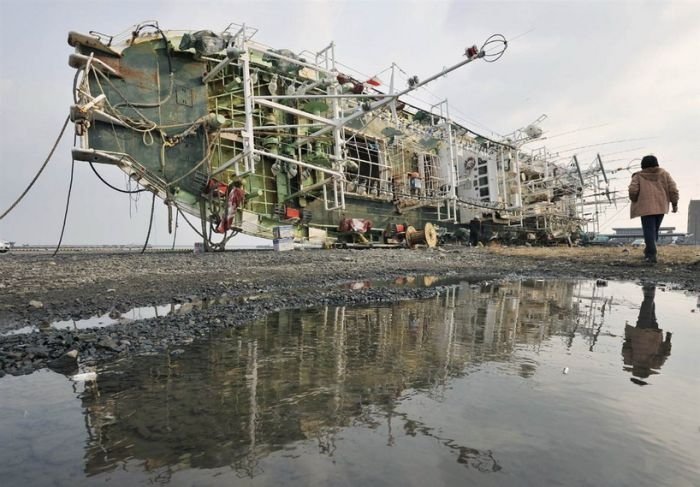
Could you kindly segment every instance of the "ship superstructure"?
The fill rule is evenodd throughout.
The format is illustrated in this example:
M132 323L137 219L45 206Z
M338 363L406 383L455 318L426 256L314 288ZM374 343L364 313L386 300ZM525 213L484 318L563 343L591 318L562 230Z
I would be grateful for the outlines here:
M69 63L76 70L75 103L70 112L81 145L73 150L74 160L118 165L135 183L162 199L168 207L171 223L175 214L199 217L201 225L192 225L201 234L207 249L223 249L227 240L238 232L272 239L273 229L288 225L296 241L383 242L396 245L420 243L435 245L439 226L451 233L478 217L484 226L483 237L528 240L566 239L576 235L585 224L586 193L601 194L602 166L583 172L578 164L565 166L548 160L548 153L531 154L521 149L524 142L539 137L541 130L535 123L501 141L484 137L451 119L447 100L423 107L405 103L405 95L454 70L475 61L496 61L508 46L503 36L493 35L480 46L468 47L457 63L422 81L413 75L400 87L397 65L388 69L390 82L355 77L340 70L333 43L318 51L297 53L284 49L273 49L253 40L257 30L233 23L221 33L163 31L156 22L146 22L119 37L70 32L68 41L76 50Z

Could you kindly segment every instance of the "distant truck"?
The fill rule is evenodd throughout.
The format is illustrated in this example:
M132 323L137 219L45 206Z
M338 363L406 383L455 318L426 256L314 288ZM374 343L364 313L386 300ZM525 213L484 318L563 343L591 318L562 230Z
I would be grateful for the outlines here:
M0 253L5 253L9 251L11 247L10 243L3 240L0 240Z

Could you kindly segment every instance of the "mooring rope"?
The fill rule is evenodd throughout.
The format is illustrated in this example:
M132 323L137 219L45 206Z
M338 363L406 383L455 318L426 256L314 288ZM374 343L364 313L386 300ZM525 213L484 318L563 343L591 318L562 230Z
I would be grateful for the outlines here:
M30 190L37 180L47 165L54 153L64 133L70 119L71 117L67 116L62 128L51 150L43 164L30 183L24 191L10 207L0 216L0 221L13 210Z

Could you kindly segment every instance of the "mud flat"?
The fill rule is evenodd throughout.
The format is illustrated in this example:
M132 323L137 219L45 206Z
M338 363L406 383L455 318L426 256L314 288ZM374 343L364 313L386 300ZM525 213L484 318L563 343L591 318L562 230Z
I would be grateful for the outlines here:
M457 279L478 282L502 279L535 278L583 278L664 283L674 289L700 291L700 250L696 247L663 247L660 251L660 263L655 266L643 264L641 250L630 248L471 248L454 246L431 250L299 250L288 252L246 251L206 254L178 253L68 253L59 255L10 253L0 257L0 376L24 374L46 366L70 350L77 350L81 364L125 354L171 351L218 328L238 326L276 310L332 304L355 304L424 298L441 292L441 282ZM106 314L115 319L115 325L97 328L58 329L50 327L53 322L85 319ZM184 311L142 320L116 320L133 308L169 305ZM366 281L404 284L407 276L436 276L436 285L364 285ZM16 333L24 329L31 333Z

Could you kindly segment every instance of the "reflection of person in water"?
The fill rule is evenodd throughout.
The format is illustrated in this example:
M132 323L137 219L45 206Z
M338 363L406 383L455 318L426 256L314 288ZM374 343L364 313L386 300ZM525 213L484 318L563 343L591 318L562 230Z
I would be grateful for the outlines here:
M634 377L630 378L633 382L640 385L647 385L644 379L657 372L653 369L660 369L671 351L671 333L667 332L664 340L663 331L659 328L655 312L655 285L643 286L643 293L644 297L640 309L636 327L625 325L625 341L622 348L622 353L626 371L630 371Z

